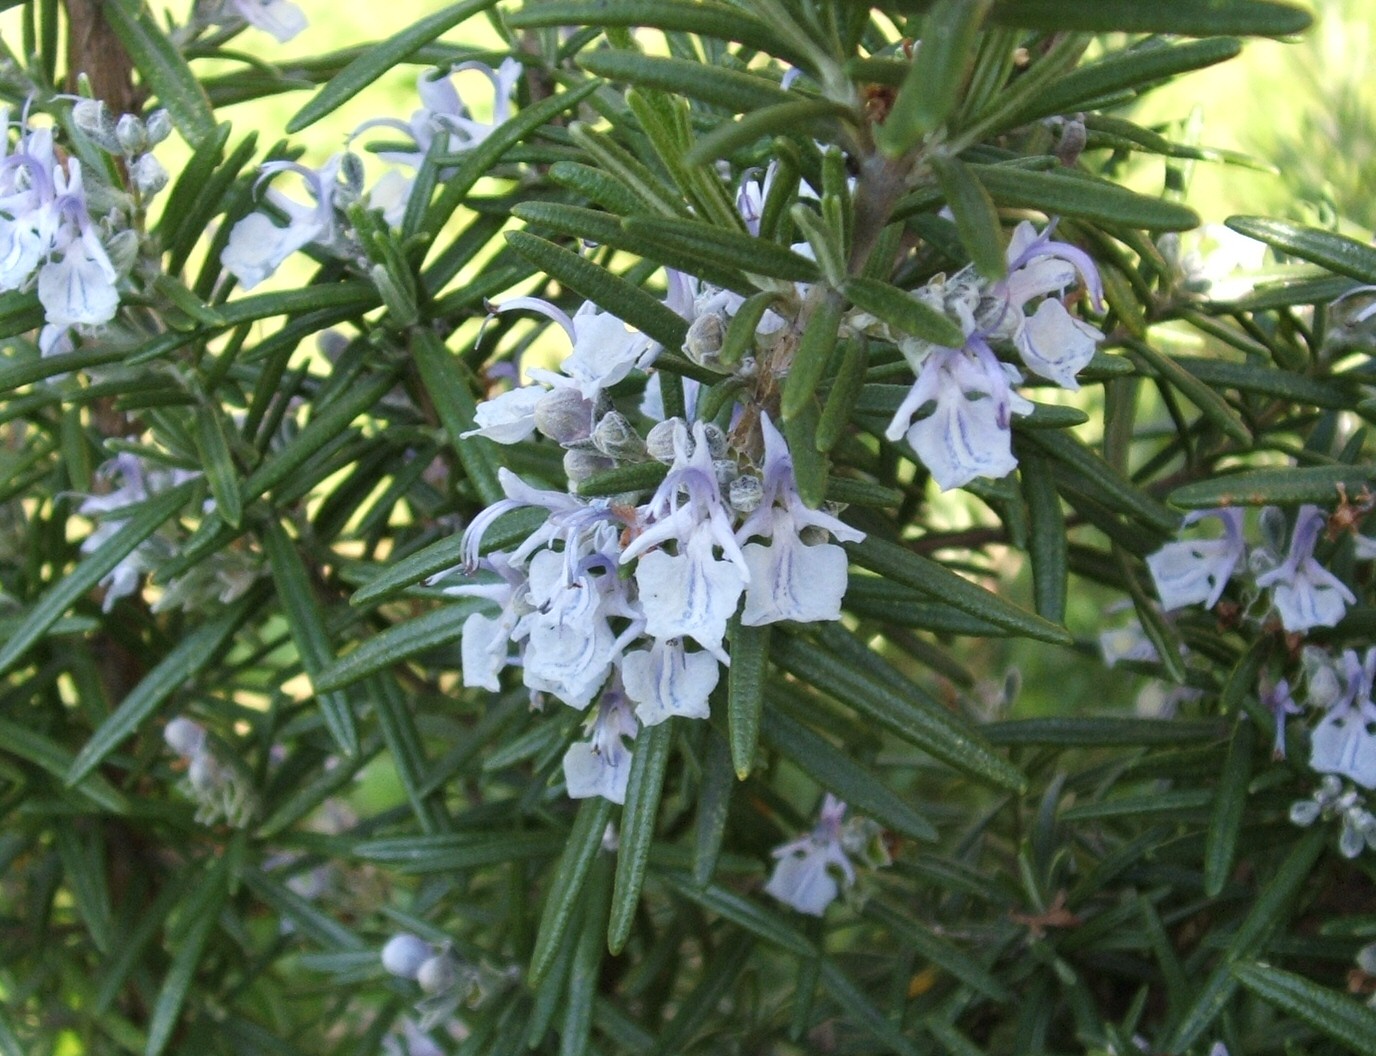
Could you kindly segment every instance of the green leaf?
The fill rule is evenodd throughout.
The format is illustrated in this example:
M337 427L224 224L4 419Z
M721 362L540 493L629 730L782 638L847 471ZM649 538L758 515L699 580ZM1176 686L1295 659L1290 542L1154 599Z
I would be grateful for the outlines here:
M220 912L228 896L229 867L230 855L213 858L205 868L203 881L194 887L190 896L178 912L182 927L173 944L172 959L152 1010L144 1056L160 1056L171 1040L184 1003L194 980L206 945L219 920Z
M719 124L695 143L682 159L688 165L699 165L730 156L734 152L749 146L761 139L783 134L797 134L801 130L824 126L826 120L846 116L849 112L837 103L822 99L799 99L764 107L742 115L737 121Z
M558 851L561 842L557 834L546 831L508 831L499 833L480 832L446 833L365 841L354 846L350 853L359 858L388 865L406 874L424 874L476 869L506 862L551 856Z
M562 946L575 908L578 904L587 875L595 857L601 851L606 828L611 816L612 803L600 797L591 797L581 803L558 864L551 872L552 882L546 897L528 973L529 984L536 987L552 968Z
M944 313L918 300L909 293L874 279L853 277L845 284L844 293L859 308L873 315L896 330L948 348L962 348L965 341L965 336L959 325Z
M216 506L216 513L231 527L238 528L242 526L243 509L238 484L238 476L224 430L224 424L217 409L207 405L197 408L195 416L196 431L195 436L197 450Z
M656 89L714 105L733 113L738 113L791 102L798 98L782 90L773 82L757 75L719 66L710 66L694 60L652 56L629 51L600 50L584 52L577 57L578 66L595 75L645 88Z
M656 875L679 894L764 940L798 956L815 958L818 952L812 941L781 915L734 891L715 884L697 885L689 874L665 871Z
M608 948L614 955L620 953L628 940L646 873L650 848L654 836L660 799L673 735L674 719L670 719L641 730L635 742L622 819L608 932Z
M323 668L312 680L318 692L335 691L382 671L415 655L458 641L461 635L464 622L470 614L485 607L476 599L460 599L420 616L392 626L361 642L356 649Z
M1256 727L1248 715L1239 714L1232 739L1215 794L1206 840L1204 862L1204 888L1206 896L1217 897L1227 881L1232 869L1247 796L1247 788L1251 778L1253 750L1256 738Z
M904 1056L926 1056L926 1050L918 1045L909 1035L880 1011L869 999L862 988L843 972L833 959L824 958L821 963L821 980L824 987L855 1023L872 1034L889 1050Z
M72 767L72 755L68 750L41 733L0 717L0 740L4 753L22 759L61 780ZM120 815L128 813L130 805L123 795L99 774L92 774L79 784L76 790L89 802L112 814Z
M266 526L262 538L276 591L302 666L313 682L330 664L334 658L323 616L319 608L309 574L293 542L280 523L273 519ZM351 702L341 693L316 691L324 721L332 737L345 756L356 756L359 751L358 733Z
M813 446L819 453L828 454L840 440L849 425L862 389L869 355L868 344L863 334L856 334L845 340L832 386L827 394L818 423ZM901 493L885 488L889 494L878 504L891 505L901 500ZM834 499L838 478L828 480L827 496ZM848 482L839 481L843 491Z
M495 0L466 0L447 7L411 25L390 37L362 50L356 58L330 81L287 122L286 130L289 134L299 132L335 110L382 76L403 63L424 46L472 16L494 5Z
M1171 357L1157 351L1145 342L1132 342L1129 355L1139 357L1149 367L1149 372L1178 389L1188 399L1224 434L1244 444L1251 444L1253 434L1241 417L1219 394Z
M779 297L774 291L765 291L748 296L733 315L728 325L718 357L721 365L733 368L746 355L753 352L758 328L764 314Z
M735 986L754 949L754 939L747 934L736 933L727 938L703 967L700 982L678 1003L674 1015L664 1027L649 1056L675 1056L686 1051L689 1042L704 1028L718 1029L720 1004Z
M1234 35L1281 36L1303 32L1311 23L1311 16L1300 8L1271 0L1153 0L1150 4L1136 0L1096 0L1092 3L1068 5L1060 0L996 0L989 19L1003 24L1050 31L1164 33L1192 36Z
M1037 614L1059 624L1064 623L1068 583L1068 544L1064 512L1046 459L1040 453L1019 451L1019 477L1022 495L1028 509L1029 551L1032 566L1034 598Z
M1268 884L1253 901L1247 915L1234 933L1221 959L1200 988L1194 1002L1170 1036L1166 1048L1168 1052L1179 1053L1194 1043L1209 1029L1235 992L1237 980L1232 973L1233 966L1262 954L1270 937L1283 926L1287 918L1285 912L1311 874L1313 867L1329 837L1325 827L1318 826L1304 832Z
M194 492L197 482L188 481L129 508L132 513L109 538L80 562L73 570L58 581L28 613L20 626L0 649L0 674L10 670L65 612L79 599L91 590L127 556L184 506Z
M1036 209L1048 215L1082 219L1109 226L1143 228L1155 231L1174 231L1191 229L1199 225L1199 217L1193 210L1169 201L1136 193L1116 184L1088 176L1072 175L1067 172L1042 172L1002 165L972 164L967 167L977 178L994 202L1007 207Z
M917 954L978 992L997 1002L1008 1002L1012 996L1005 985L978 963L982 959L987 960L987 952L963 948L939 936L933 929L933 925L915 918L885 900L875 899L866 903L864 913L883 922L903 945L911 947Z
M904 740L978 780L1003 789L1020 790L1026 785L1025 775L993 751L979 733L877 657L868 654L862 668L859 657L847 657L796 635L776 634L771 644L771 656L777 664L802 681L856 710Z
M1123 91L1147 88L1186 72L1219 63L1235 57L1241 50L1241 42L1228 36L1165 46L1143 46L1115 52L1096 62L1085 65L1064 76L1033 98L1018 115L1018 123L1027 123L1046 116L1074 113L1088 108L1089 104Z
M936 829L901 797L886 786L868 767L857 762L814 730L788 717L773 704L763 715L762 727L765 738L777 750L820 784L858 811L874 818L886 826L915 840L934 841L938 835Z
M991 744L1014 746L1042 745L1061 747L1128 747L1170 745L1194 745L1223 736L1224 727L1217 721L1164 721L1153 719L1047 717L993 722L981 726L980 731Z
M727 628L732 662L728 670L728 723L731 760L736 775L741 781L747 778L753 765L758 741L764 687L768 674L770 626L744 626L735 615Z
M196 150L216 136L216 123L208 100L199 82L166 32L156 22L142 0L109 0L100 6L101 13L119 38L145 83L156 95L189 145Z
M991 0L936 0L923 17L919 34L921 43L885 120L875 130L875 139L882 150L891 157L897 157L918 145L924 136L940 127L960 101L968 70L974 58L980 25L989 9Z
M816 439L820 417L820 410L815 399L806 404L794 417L781 423L783 432L792 456L795 482L799 495L807 506L815 509L820 507L827 493L830 467L829 459L817 450Z
M1370 245L1337 233L1278 219L1249 216L1232 216L1225 221L1228 227L1246 236L1263 242L1285 253L1319 265L1331 271L1354 278L1365 283L1376 283L1376 249Z
M632 216L622 221L626 230L655 244L698 258L711 265L792 282L816 282L820 276L818 265L788 248L773 242L722 229L698 221Z
M1173 505L1186 509L1206 509L1231 506L1294 505L1310 503L1326 506L1337 504L1341 485L1351 496L1376 483L1376 465L1281 467L1246 471L1224 475L1182 486L1170 493L1169 500Z
M1007 260L1000 218L990 191L985 185L975 166L968 166L953 157L933 156L931 164L942 193L954 216L961 243L968 252L977 271L987 279L1001 279L1007 273ZM980 170L993 169L993 166L981 166Z
M254 502L268 491L292 477L308 460L328 444L336 441L340 435L354 420L376 404L395 382L390 372L374 375L351 386L327 403L318 404L307 425L273 456L259 465L242 484L241 493L245 505Z
M63 777L69 787L79 784L122 742L134 733L170 696L220 658L219 654L250 610L250 598L244 598L229 607L217 618L192 631L158 662L126 696L115 711L102 722L83 747Z
M843 315L844 303L840 295L827 289L805 321L800 321L801 334L794 357L783 383L781 411L784 422L792 419L807 407L812 405L815 392L832 359L836 348L838 332Z
M1085 490L1097 500L1165 534L1174 535L1179 527L1179 515L1135 487L1100 457L1073 436L1063 432L1042 430L1023 434L1056 462L1060 462Z
M696 807L693 873L695 881L701 885L709 883L714 875L720 854L736 779L733 767L731 746L714 729L708 736Z
M611 496L634 492L654 491L668 475L669 466L663 463L652 461L623 466L593 474L575 485L577 495L589 497Z
M1233 977L1252 993L1335 1041L1346 1050L1353 1053L1376 1053L1376 1011L1344 994L1319 985L1297 974L1261 964L1246 963L1234 965Z
M386 566L350 597L350 604L360 607L383 601L431 576L460 565L463 560L463 542L461 533L443 538L404 558Z
M533 132L567 110L576 106L595 92L600 85L598 81L590 81L578 87L546 98L526 108L492 132L477 146L462 153L456 170L444 180L442 192L427 214L424 229L434 234L453 213L479 179L487 175L493 167L511 148L528 140ZM484 7L493 0L483 0Z
M614 5L598 0L543 0L505 15L505 21L513 28L582 26L649 27L665 32L689 33L733 41L797 65L807 65L807 56L794 49L757 18L739 7L714 0L694 0L690 3L667 0L618 0Z
M504 495L498 479L498 456L492 441L482 436L464 437L464 433L476 427L475 418L477 403L461 360L449 349L434 331L426 327L414 327L410 333L409 347L414 362L437 415L458 455L460 463L483 503L489 505L500 500Z
M1070 644L1072 639L1064 628L1012 604L1001 597L970 582L940 564L915 553L898 544L870 535L863 542L846 544L846 549L855 563L880 575L944 602L970 615L1016 634L1055 644Z
M687 332L687 323L651 294L572 252L527 232L512 231L505 236L513 249L549 275L637 329L668 349L681 349Z

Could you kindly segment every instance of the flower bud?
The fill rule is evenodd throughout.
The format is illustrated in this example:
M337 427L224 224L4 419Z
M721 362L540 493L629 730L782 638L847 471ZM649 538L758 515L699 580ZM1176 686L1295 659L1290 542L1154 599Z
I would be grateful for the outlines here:
M683 351L689 359L701 366L715 370L719 368L719 357L725 335L725 322L721 315L714 312L698 316L690 326L686 336Z
M712 422L708 422L703 425L708 444L708 450L712 459L716 460L726 457L728 446L727 436L723 430Z
M107 256L117 275L121 277L128 275L138 258L139 246L139 239L136 232L128 228L115 232L103 241Z
M188 769L188 778L192 786L197 792L206 793L218 788L225 782L222 768L209 751L203 750L191 757Z
M142 121L135 114L124 114L119 119L115 127L115 135L121 151L127 156L133 156L143 153L148 147L147 134Z
M435 957L432 945L413 934L402 933L392 937L381 950L381 962L384 968L389 974L406 979L416 979L421 968Z
M687 430L683 419L675 417L656 424L650 431L646 439L647 453L655 460L665 464L672 463L675 458L675 435L680 430ZM692 439L688 436L687 441L691 451Z
M646 443L623 415L615 411L611 411L603 416L593 431L591 440L596 449L610 458L622 461L639 461L644 457L646 450Z
M134 185L145 198L151 198L167 185L169 175L159 161L151 154L143 154L132 164L130 172Z
M431 957L420 964L416 972L415 979L426 994L437 994L452 987L456 979L455 966L446 952Z
M333 329L322 331L316 335L316 347L322 355L332 363L336 363L345 352L350 344L349 338L341 332Z
M552 389L536 403L534 411L535 427L541 434L561 444L577 443L589 438L592 428L593 405L575 388L561 387Z
M571 484L576 485L596 474L615 467L612 460L594 451L580 448L571 448L565 451L563 463L566 474Z
M91 99L80 99L74 104L72 112L73 123L97 145L110 153L120 153L121 149L116 133L116 127L103 101Z
M715 477L719 485L728 486L739 474L739 468L734 460L725 458L713 459L713 468Z
M205 743L206 731L198 723L184 717L176 717L168 722L164 729L164 741L174 752L185 758L190 758L200 753Z
M743 474L730 481L728 492L728 504L736 511L743 514L750 514L759 508L763 497L763 485L760 479L753 475Z
M148 117L145 124L145 129L149 147L154 146L166 139L171 133L174 127L166 109L159 109L152 112Z

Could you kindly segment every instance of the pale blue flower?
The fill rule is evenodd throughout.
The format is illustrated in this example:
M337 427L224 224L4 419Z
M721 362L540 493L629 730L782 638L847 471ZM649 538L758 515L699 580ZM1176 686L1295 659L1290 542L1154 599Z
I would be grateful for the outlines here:
M285 43L307 28L308 21L303 11L297 5L286 0L230 0L231 7L249 24L271 35L279 42Z
M811 833L774 850L772 855L778 860L764 891L802 913L820 917L840 893L842 883L848 888L855 883L856 873L843 845L842 821L847 806L828 792L825 798L818 823Z
M1178 541L1167 544L1146 559L1163 606L1167 611L1199 603L1210 609L1216 605L1245 552L1242 511L1237 509L1217 509L1208 511L1195 511L1186 516L1182 525L1187 526L1205 518L1216 518L1223 522L1224 535L1217 539Z
M708 651L688 652L681 638L666 639L653 639L649 648L627 652L623 658L621 671L627 697L637 704L635 713L643 727L656 725L671 717L706 719L710 713L708 700L720 677L719 661Z
M1102 284L1095 264L1083 251L1068 243L1050 240L1054 223L1039 233L1025 220L1014 230L1007 252L1009 275L990 290L990 297L1007 305L999 309L990 336L1009 339L1030 371L1073 391L1080 388L1075 376L1091 359L1104 334L1071 314L1062 302L1051 294L1063 295L1078 280L1096 308L1102 308ZM1025 310L1029 302L1044 297L1029 317Z
M297 202L273 188L269 188L264 197L287 216L287 226L279 227L263 212L251 213L236 222L221 256L221 263L239 282L244 290L252 289L275 271L289 255L313 243L329 246L338 238L335 197L343 155L335 155L318 172L293 162L271 162L262 166L259 184L282 172L293 172L301 178L314 202L311 206Z
M623 693L610 688L603 696L596 715L590 726L588 739L572 744L563 758L563 769L569 798L579 799L600 796L616 804L624 803L632 756L629 743L635 739L639 726Z
M1256 577L1257 587L1271 587L1273 603L1287 632L1303 632L1315 627L1336 625L1345 614L1347 605L1355 603L1355 596L1346 584L1318 563L1313 554L1321 530L1327 523L1327 515L1315 505L1305 505L1299 509L1288 554L1282 564Z
M729 662L722 645L728 620L733 615L750 573L732 528L732 514L721 493L704 424L694 424L691 444L686 428L675 431L675 459L666 478L648 504L639 510L640 533L621 553L622 564L639 557L635 577L649 635L657 639L690 638L725 662ZM662 549L650 549L673 545L673 555Z
M1354 650L1346 650L1342 655L1343 691L1311 734L1311 768L1320 773L1341 775L1368 789L1376 789L1376 705L1371 698L1373 683L1376 679L1376 648L1372 648L1361 661Z
M752 627L788 620L804 623L840 619L840 605L848 583L848 561L844 549L828 542L803 542L803 531L826 532L840 541L859 542L865 535L826 512L809 508L798 493L793 464L785 439L767 415L762 415L761 426L765 445L761 503L736 532L749 572L742 623ZM769 543L745 542L753 537L765 537Z
M1030 405L1012 391L1011 368L999 362L982 338L973 335L962 350L932 345L914 384L884 433L889 441L906 440L943 491L962 486L979 477L1002 478L1018 465L1011 449L1011 414L1030 411ZM919 410L934 403L930 413L914 421Z
M475 417L476 427L461 434L462 438L479 435L505 445L519 443L532 435L536 428L535 409L549 391L541 385L527 385L507 391L493 398L481 402L476 406Z

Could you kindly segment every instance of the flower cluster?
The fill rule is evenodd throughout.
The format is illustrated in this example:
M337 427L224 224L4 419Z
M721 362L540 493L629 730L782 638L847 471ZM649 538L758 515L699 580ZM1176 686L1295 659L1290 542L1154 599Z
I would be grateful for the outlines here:
M1322 531L1328 523L1328 515L1317 506L1304 505L1296 515L1285 557L1279 556L1281 510L1269 506L1262 514L1263 531L1272 541L1248 549L1243 537L1243 512L1238 509L1200 510L1185 517L1185 527L1209 517L1223 522L1223 535L1217 539L1183 540L1170 543L1146 558L1164 608L1171 610L1197 604L1210 609L1218 603L1230 580L1242 569L1251 576L1249 608L1260 605L1260 615L1276 612L1285 631L1295 633L1336 625L1356 599L1349 586L1318 562L1315 552ZM1259 604L1266 591L1270 591L1270 603Z
M916 379L884 433L890 441L906 440L942 490L963 486L980 477L1001 478L1018 465L1011 446L1011 415L1030 413L1032 405L1013 390L1024 378L1021 368L996 354L1002 350L1033 375L1075 392L1079 387L1076 375L1089 363L1104 335L1067 309L1064 295L1077 283L1097 309L1102 305L1102 287L1096 266L1082 250L1051 238L1052 226L1039 233L1026 221L1016 227L1007 250L1008 276L994 283L981 279L970 266L951 277L938 276L914 296L957 321L966 339L961 348L943 346L909 335L891 333L885 325L862 315L853 324L894 340L914 371Z
M299 176L310 200L302 203L270 186L263 195L269 211L254 211L236 222L221 256L221 262L246 291L266 279L293 253L310 246L329 256L350 260L360 255L345 211L359 200L382 213L385 222L394 226L402 222L414 181L393 170L365 191L362 164L357 155L347 152L333 156L318 170L288 161L268 162L261 167L260 184L286 172ZM380 158L416 170L438 135L447 135L444 146L451 156L474 148L510 117L510 96L522 67L510 58L495 71L476 61L459 65L458 70L479 70L492 81L494 94L492 122L475 121L448 77L437 70L422 75L418 86L423 106L406 122L384 117L363 123L354 134L379 126L401 130L415 145L414 151L379 151ZM285 226L279 225L273 215L285 217Z
M775 868L764 890L770 895L800 912L820 917L831 903L856 883L857 875L852 858L858 859L862 866L876 868L888 865L890 860L878 825L871 820L855 817L846 820L847 805L828 793L820 810L818 823L811 832L774 850Z
M256 810L256 804L250 788L233 766L223 761L217 754L203 726L185 717L175 717L164 728L164 743L186 763L186 776L181 785L183 790L198 806L195 819L202 824L213 824L222 820L235 827L243 827L251 820Z
M414 1008L418 1018L417 1031L424 1032L448 1020L461 1004L473 1009L480 1005L497 989L513 980L513 970L498 971L483 965L476 966L466 963L456 956L448 944L436 946L413 934L399 933L388 940L381 951L380 958L384 970L395 977L416 982L424 996Z
M81 544L82 553L93 553L125 525L128 519L118 515L123 511L187 480L200 476L197 472L151 465L133 453L123 452L100 468L96 474L107 482L118 476L121 482L120 486L102 494L86 496L75 512L82 516L99 520L98 525ZM153 535L126 555L99 583L106 591L102 606L107 613L120 598L134 595L141 585L144 573L154 570L170 553L166 542Z
M631 748L639 729L674 717L705 718L727 654L727 625L736 614L745 626L838 619L847 581L845 551L828 540L855 541L864 536L827 511L808 508L800 497L787 443L766 412L727 433L714 422L661 417L662 399L646 398L640 411L653 421L643 436L630 417L614 408L609 390L649 364L657 349L613 316L586 304L571 317L534 298L518 298L500 309L532 309L557 321L573 345L559 371L530 370L531 382L480 404L471 433L510 445L537 432L563 446L565 470L574 492L535 489L505 468L498 473L506 497L475 518L464 535L465 572L487 572L486 582L453 582L442 572L447 594L486 599L497 612L469 615L462 636L463 683L497 691L503 669L517 665L531 695L548 694L581 711L591 708L586 739L569 747L563 766L570 796L624 800ZM586 499L575 490L599 471L652 465L665 466L655 490ZM543 524L514 549L482 554L484 534L504 514L523 507L545 510ZM684 314L718 310L719 291L690 289L683 277L673 277Z
M98 102L83 99L74 107L74 120L100 147L124 159L137 200L105 182L99 171L89 172L77 157L64 153L56 144L54 127L31 127L26 116L19 122L17 143L0 142L0 291L35 288L47 322L38 342L45 355L68 347L71 329L100 327L113 319L120 303L119 282L129 269L137 252L138 235L128 227L130 214L165 185L168 176L148 150L172 130L164 111L153 114L146 124L130 114L114 122ZM9 129L8 111L0 120Z

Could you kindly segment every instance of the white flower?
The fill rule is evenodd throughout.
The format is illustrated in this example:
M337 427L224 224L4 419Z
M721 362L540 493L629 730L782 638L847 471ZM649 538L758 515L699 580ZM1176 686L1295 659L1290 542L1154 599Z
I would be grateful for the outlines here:
M460 434L463 438L480 435L502 444L512 444L521 442L533 434L536 428L535 407L548 392L542 385L528 385L510 390L477 405L475 413L476 428Z
M1245 551L1242 530L1243 512L1235 508L1193 512L1183 520L1186 526L1206 517L1215 517L1223 522L1225 534L1220 539L1180 541L1167 544L1146 559L1163 606L1167 611L1198 603L1210 609L1217 603Z
M591 571L569 566L567 554L545 549L536 554L530 562L528 603L534 610L522 618L513 636L526 639L523 683L533 690L550 692L572 707L585 709L602 685L618 652L618 643L601 605L603 598L598 579Z
M355 130L354 136L372 127L389 127L401 132L413 140L416 149L412 151L380 151L378 157L414 169L420 168L436 137L445 136L443 150L450 154L457 154L475 148L511 118L511 94L524 68L517 59L509 57L494 71L485 64L475 61L462 63L449 72L434 69L423 72L418 81L417 90L422 106L412 114L408 123L388 117L366 121ZM488 122L475 120L450 79L454 72L476 70L488 79L493 89L492 120Z
M1060 300L1048 296L1053 293L1062 293L1079 279L1096 306L1102 303L1102 288L1097 269L1086 253L1067 243L1051 241L1051 225L1038 234L1026 220L1016 227L1007 250L1009 276L990 291L991 297L1005 301L1006 309L999 310L992 325L1012 342L1028 369L1072 391L1080 388L1075 376L1091 359L1103 333L1072 315ZM1038 297L1045 297L1030 317L1025 315L1025 304Z
M842 884L848 887L855 883L856 873L843 845L842 822L847 806L829 793L825 797L818 824L810 834L773 850L773 855L778 861L764 891L800 912L821 917L828 905L839 896Z
M251 25L270 34L280 42L289 41L307 27L308 21L303 11L288 0L231 0L231 5L238 14Z
M343 155L335 155L317 172L293 162L274 162L263 165L260 182L286 170L300 176L315 201L314 205L300 204L271 187L266 193L267 201L287 214L288 224L280 228L262 212L252 213L236 222L221 256L221 264L237 279L244 290L251 289L273 273L289 255L311 243L331 244L336 236L334 195Z
M89 221L77 230L68 227L55 241L53 248L61 257L51 259L39 269L37 290L48 324L65 329L77 325L97 325L111 321L120 303L116 285L117 274ZM74 168L78 163L73 158L70 163Z
M861 541L865 535L829 514L808 508L798 493L792 460L785 439L766 414L760 418L765 447L761 503L735 534L741 543L756 535L769 539L768 545L746 542L742 549L749 577L741 623L753 627L786 620L801 622L832 621L840 618L840 605L846 589L848 561L844 549L828 542L803 543L802 533L808 529L825 531L843 541Z
M1299 510L1287 557L1282 564L1256 577L1257 587L1273 587L1273 603L1280 616L1284 629L1289 632L1302 632L1318 626L1334 626L1343 618L1348 604L1355 604L1355 596L1343 582L1320 565L1312 555L1320 533L1328 518L1317 506L1305 505Z
M964 485L978 477L1002 478L1018 465L1011 449L1010 414L1030 410L1030 405L1012 392L1008 367L1000 363L982 339L973 336L962 350L933 346L911 390L895 414L884 436L893 442L905 438L943 491ZM936 404L931 413L913 423L914 416L929 403Z
M567 750L563 760L563 768L569 797L576 799L600 796L616 804L624 803L631 762L631 752L627 742L635 739L639 727L623 694L611 689L604 694L591 728L588 740L576 742Z
M686 428L674 431L675 459L668 474L648 504L638 510L642 531L621 553L622 564L639 557L635 575L647 633L656 639L690 638L724 662L729 662L722 646L728 619L733 615L748 578L748 569L731 525L732 515L722 496L704 424L695 423L691 443ZM645 551L671 543L676 549L672 555L664 550Z
M1376 789L1376 715L1376 704L1371 699L1373 681L1376 677L1376 647L1366 653L1364 662L1359 662L1356 652L1349 649L1343 653L1344 689L1342 696L1334 702L1312 733L1310 765L1316 772L1341 775L1368 789Z
M518 297L503 303L496 311L531 310L550 318L561 326L569 337L572 348L561 364L559 373L536 369L529 371L531 377L557 387L574 387L588 400L595 403L602 392L626 377L633 368L648 366L657 349L644 334L628 330L623 321L607 312L601 312L592 301L584 302L572 318L549 302L534 297Z
M642 649L626 653L621 664L626 695L637 704L635 713L643 727L656 725L673 716L705 720L710 714L708 700L720 677L719 661L708 651L687 652L681 639L654 639L648 650Z

